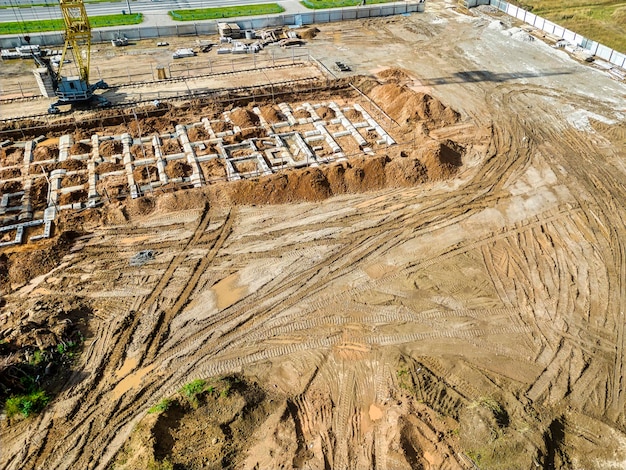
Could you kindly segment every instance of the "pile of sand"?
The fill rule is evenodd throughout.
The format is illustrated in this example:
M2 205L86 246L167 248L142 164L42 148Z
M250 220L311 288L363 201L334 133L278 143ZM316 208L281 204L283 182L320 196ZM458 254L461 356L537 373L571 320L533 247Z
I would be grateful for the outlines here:
M123 147L121 141L117 140L108 140L103 142L99 146L99 155L105 157L109 157L114 155L118 155L122 153Z
M354 122L358 121L362 119L362 113L354 108L351 108L346 111L344 111L344 115L349 119Z
M87 191L83 189L79 190L66 193L59 195L58 202L59 205L76 204L74 203L85 202L87 197Z
M91 152L91 145L81 142L75 142L70 148L70 154L75 155L87 154Z
M257 180L243 180L226 184L223 188L231 202L237 204L270 204L300 201L319 201L334 195L349 193L356 193L381 189L387 187L406 187L425 182L428 178L427 169L416 157L392 160L385 156L358 159L322 167L293 170L261 177Z
M452 177L457 173L462 164L462 156L464 149L458 144L450 140L445 140L447 141L434 143L421 150L421 159L427 170L429 180L440 180Z
M292 112L293 116L297 119L301 119L302 118L306 119L311 117L310 112L302 108L299 109Z
M0 149L0 161L2 164L2 166L11 166L20 164L23 160L23 155L21 150L16 148L12 148L8 149L2 148L4 149Z
M459 118L459 114L451 108L444 105L437 99L425 93L416 93L406 87L393 83L388 83L375 87L370 93L371 98L388 114L401 125L408 124L413 124L419 121L424 121L430 124L437 125L449 125L458 122Z
M411 76L406 73L407 72L400 68L388 68L381 71L376 74L378 77L390 82L393 81L399 82L402 81L404 82L413 80Z
M330 108L326 106L322 106L316 109L316 113L321 119L328 120L335 118L335 111Z
M34 149L33 154L33 161L40 161L53 159L58 158L59 150L57 146L38 146Z
M192 141L198 141L205 140L209 138L209 136L206 130L202 127L193 127L187 130L187 134L191 142Z
M30 193L31 198L31 202L33 210L41 210L47 207L48 188L48 184L45 177L41 177L33 180Z
M251 111L245 108L235 108L230 114L230 119L233 124L243 129L244 128L255 127L259 125L259 121L258 116Z
M269 123L274 123L286 121L286 117L277 109L273 106L267 105L260 107L260 109L264 119Z
M123 164L119 163L104 162L99 164L98 164L95 169L95 173L99 175L122 170L125 168Z
M320 31L318 28L314 27L310 27L308 28L302 28L297 30L297 34L299 38L304 39L311 39L315 37Z
M83 170L87 168L87 162L71 158L61 162L57 166L58 168L63 169L70 171Z
M176 161L168 163L165 168L165 171L169 178L186 177L190 176L192 172L192 168L186 161L180 160L176 160Z
M175 154L180 153L183 151L181 146L177 139L164 139L161 144L161 150L164 155Z

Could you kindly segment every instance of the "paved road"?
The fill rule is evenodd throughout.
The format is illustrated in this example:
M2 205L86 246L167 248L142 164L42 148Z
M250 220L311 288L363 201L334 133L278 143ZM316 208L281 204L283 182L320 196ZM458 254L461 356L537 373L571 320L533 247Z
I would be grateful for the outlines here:
M57 2L53 0L0 0L0 6L8 5L14 8L0 9L0 22L36 20L43 20L61 18L61 13ZM164 20L158 24L170 24L174 22L166 15L168 11L176 9L206 8L224 6L233 6L234 2L230 0L139 0L130 2L130 12L135 13L140 12L149 15L153 13ZM129 12L127 1L122 2L85 4L88 16L95 16L121 13L123 10ZM281 5L288 14L308 10L296 0L272 0ZM13 6L19 3L24 5L46 3L51 6L45 7L20 8ZM236 0L236 5L257 4L262 0Z

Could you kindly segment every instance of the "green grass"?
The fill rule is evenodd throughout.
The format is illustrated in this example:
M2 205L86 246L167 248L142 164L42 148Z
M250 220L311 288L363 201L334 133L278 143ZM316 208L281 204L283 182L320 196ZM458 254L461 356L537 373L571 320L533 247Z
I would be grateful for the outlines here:
M14 396L6 400L5 407L5 412L8 418L11 418L19 414L26 418L41 411L48 403L50 399L46 392L40 389L36 389L25 395Z
M599 42L620 52L626 53L626 2L622 0L518 0L512 2L542 17L595 41Z
M275 3L269 3L265 4L245 5L240 6L181 10L173 10L168 12L171 17L177 21L191 21L235 17L254 16L279 13L284 12L284 8Z
M156 414L164 412L168 410L172 402L170 399L165 398L161 400L158 404L150 408L148 411L149 414Z
M64 24L62 19L55 20L45 20L17 22L12 22L0 23L0 34L19 34L40 32L53 31L64 31ZM139 24L143 21L143 15L139 12L138 14L126 15L119 14L90 17L90 22L92 29L110 26L115 26Z
M46 3L41 3L23 4L19 4L0 6L0 9L27 8L38 7L51 7L58 8L59 6L57 0L50 0ZM99 3L114 3L121 2L124 0L84 0L84 4Z
M310 9L319 9L338 8L355 6L363 4L362 0L302 0L301 4ZM366 5L371 4L388 3L399 0L366 0Z

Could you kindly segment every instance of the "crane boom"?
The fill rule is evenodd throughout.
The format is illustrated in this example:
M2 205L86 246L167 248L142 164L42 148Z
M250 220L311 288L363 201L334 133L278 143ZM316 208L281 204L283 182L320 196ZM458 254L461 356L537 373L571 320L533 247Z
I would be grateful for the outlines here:
M65 28L65 38L63 51L60 63L54 77L55 83L55 92L58 98L57 102L50 105L48 112L54 114L60 112L58 106L67 104L74 105L96 101L99 106L106 106L110 104L104 97L95 95L95 90L109 88L103 79L94 84L89 84L89 74L91 43L91 28L83 0L59 0ZM68 54L72 55L79 76L65 76L61 73Z
M62 14L65 26L65 39L62 59L59 65L58 75L61 76L61 69L68 50L71 46L73 54L79 73L79 78L87 83L89 82L89 72L91 41L91 28L83 0L59 0Z

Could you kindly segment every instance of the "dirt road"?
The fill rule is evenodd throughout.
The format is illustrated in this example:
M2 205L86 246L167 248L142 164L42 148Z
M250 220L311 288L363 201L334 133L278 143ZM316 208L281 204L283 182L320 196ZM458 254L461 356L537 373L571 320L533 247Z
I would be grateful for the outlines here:
M622 468L626 461L624 313L626 309L626 211L623 206L625 184L626 87L601 72L539 42L489 18L457 13L454 2L429 2L427 14L324 26L309 47L327 67L340 60L362 75L399 65L414 79L407 84L417 91L427 91L461 113L461 123L432 130L431 137L468 140L468 128L490 130L478 140L474 134L457 177L407 188L338 196L319 202L261 206L239 206L199 200L182 211L167 211L165 202L150 214L108 226L92 226L63 259L65 268L5 297L7 308L34 297L63 293L79 297L94 308L85 350L65 390L40 416L1 427L1 463L4 468L107 468L111 464L130 469L139 450L127 447L124 461L119 453L149 408L195 379L239 374L272 391L278 404L250 429L245 452L232 462L238 468L471 468L474 463L481 468ZM192 446L185 448L184 417L164 415L170 438L152 437L170 461L196 469ZM140 267L129 266L129 258L145 248L156 252L155 260ZM216 438L197 445L202 449L215 446Z

